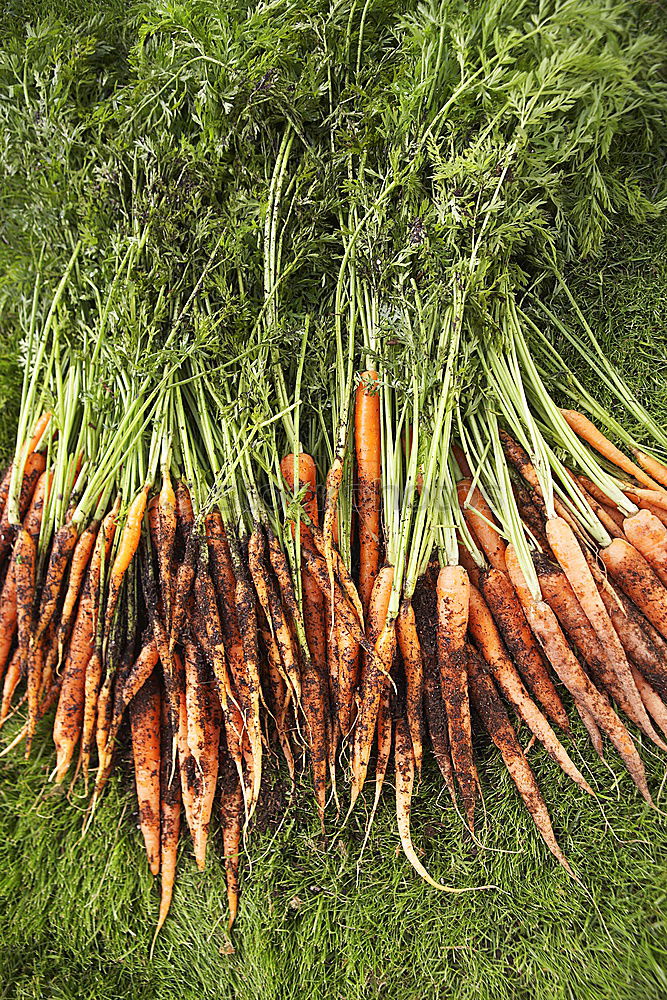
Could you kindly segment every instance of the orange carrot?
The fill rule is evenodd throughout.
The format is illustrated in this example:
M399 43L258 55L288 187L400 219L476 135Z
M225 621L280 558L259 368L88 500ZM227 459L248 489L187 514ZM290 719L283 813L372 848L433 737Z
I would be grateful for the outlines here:
M26 458L33 454L39 445L51 421L52 415L51 411L45 411L37 420L33 428L32 436L27 446L26 453Z
M77 527L71 522L65 522L56 533L54 537L45 578L43 584L38 617L33 639L33 644L37 644L51 622L56 609L68 563L75 549L79 537Z
M377 372L371 370L361 373L355 396L355 447L357 466L357 503L359 550L359 590L364 611L368 612L372 589L380 564L380 493L381 471L381 442L379 377Z
M644 718L637 716L613 667L602 644L581 607L563 571L543 556L536 556L535 561L542 594L556 616L562 629L579 651L594 680L609 693L628 717L642 728L647 735L663 749L667 749L650 723L646 727Z
M97 521L93 521L80 535L73 551L68 582L63 603L58 631L58 644L61 656L73 620L76 603L82 586L86 570L94 548L99 525ZM116 502L118 506L120 502L118 498Z
M231 931L238 910L239 888L239 857L241 845L243 810L243 797L241 785L229 754L223 746L221 753L220 771L221 777L220 813L223 835L223 845L229 913L228 929Z
M615 538L610 545L601 550L601 557L610 575L657 630L663 638L667 639L667 591L642 555L626 541Z
M506 545L495 525L495 519L490 507L478 489L472 487L471 480L462 480L457 483L457 493L460 506L469 530L489 561L492 567L505 571L505 551Z
M540 650L526 621L522 606L507 576L498 570L492 569L480 575L480 589L491 611L509 652L530 692L543 707L548 718L565 730L569 730L569 721L560 697L549 675Z
M633 680L622 645L608 615L578 541L568 524L560 517L547 520L546 529L552 551L568 579L581 606L604 646L607 655L637 719L642 720L642 725L652 729L649 719ZM613 545L622 540L616 539Z
M624 529L627 540L647 561L664 586L667 586L667 529L655 515L645 510L641 510L636 514L624 520Z
M638 449L633 449L633 453L639 464L650 477L662 487L667 488L667 466L650 455Z
M636 606L624 593L613 588L607 579L600 574L598 584L602 598L616 630L620 637L627 655L657 691L663 700L667 699L667 645L661 636L642 614Z
M569 648L552 610L545 601L537 601L527 609L527 617L555 670L574 698L582 704L593 717L598 726L607 734L618 751L639 791L648 803L652 804L643 765L629 734L604 697L598 692Z
M130 709L132 747L139 814L139 820L151 872L155 877L160 871L160 764L161 718L160 692L156 677L152 675L133 700Z
M492 678L485 670L482 660L474 650L470 649L469 664L470 691L473 703L490 737L500 751L506 766L537 828L549 849L563 867L572 875L571 869L556 840L547 808L536 780L519 742L504 705L499 696Z
M575 702L575 708L590 737L592 745L600 759L604 759L604 747L602 741L602 735L592 715L582 704Z
M9 714L14 694L21 678L21 664L19 650L17 649L14 653L10 661L5 677L2 696L2 702L0 708L0 726L5 722Z
M27 511L40 476L44 473L46 463L44 455L40 453L33 453L26 460L19 498L19 510L21 519L23 519ZM0 565L12 547L15 535L15 526L9 524L7 506L5 506L0 522Z
M373 648L376 657L368 658L365 664L360 707L355 733L351 798L351 810L365 782L381 696L392 664L396 643L395 622L387 619L387 612L392 589L394 572L393 567L385 566L379 571L374 585L369 608L369 630L373 629L378 637Z
M311 456L303 452L298 455L296 460L298 479L297 494L303 493L301 504L308 517L315 525L319 525L319 517L316 487L316 466ZM295 492L295 454L288 454L281 461L281 471L290 492L293 496ZM311 535L310 529L306 523L302 522L300 528L301 536L306 542Z
M538 739L542 742L550 756L574 782L590 794L594 793L558 740L547 720L530 698L515 668L507 654L490 612L477 588L470 588L469 628L473 639L482 656L488 664L501 691Z
M402 600L396 625L398 643L403 663L406 682L406 715L414 759L416 774L421 775L423 751L422 733L423 729L423 702L424 674L422 654L413 606L406 598Z
M109 575L107 600L105 618L104 634L109 635L112 619L115 612L122 582L126 571L138 547L141 535L141 526L147 503L149 486L145 485L129 506L118 549Z
M633 462L611 443L585 415L577 411L565 409L561 409L561 413L572 430L600 454L615 466L632 476L639 482L651 489L660 489L659 485L640 467Z
M656 691L636 668L632 666L633 676L643 701L649 713L656 724L667 737L667 706Z
M170 908L175 880L181 811L181 791L178 777L174 775L174 761L173 757L174 737L170 722L167 699L163 697L161 710L160 783L160 849L161 895L159 914L155 937L163 925Z
M468 694L466 641L470 592L470 583L466 571L460 566L445 566L440 570L437 581L437 647L442 695L447 713L450 751L455 774L460 788L470 830L474 829L474 818L476 785L473 760L470 710Z

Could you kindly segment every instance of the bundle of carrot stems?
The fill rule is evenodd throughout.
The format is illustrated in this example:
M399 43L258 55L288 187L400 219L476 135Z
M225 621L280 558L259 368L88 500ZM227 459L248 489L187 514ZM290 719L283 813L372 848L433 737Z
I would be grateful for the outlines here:
M188 838L198 867L204 868L211 828L221 827L231 928L238 908L240 873L268 766L277 760L291 785L309 773L322 834L339 829L363 794L372 800L369 832L385 782L394 787L398 832L407 860L430 885L453 894L469 888L441 884L430 875L410 840L410 810L425 760L431 754L471 836L482 791L473 751L473 723L489 733L548 849L574 878L518 735L527 730L586 796L596 794L571 758L571 719L578 714L598 755L610 748L649 805L653 804L638 746L645 739L667 753L667 433L633 394L604 353L565 280L569 257L597 252L610 217L657 212L644 177L663 123L662 42L640 32L634 5L584 2L462 4L436 1L422 6L281 4L281 28L271 36L272 8L193 6L186 25L175 9L152 5L128 78L100 87L96 113L77 111L72 91L57 114L78 116L80 131L65 160L76 196L58 218L58 236L32 252L24 281L14 276L24 375L15 451L0 488L0 724L15 719L4 754L53 735L53 782L82 787L89 800L84 825L94 823L121 744L131 744L141 829L151 872L162 877L158 929L170 910L179 839ZM45 72L24 87L28 118ZM107 161L80 154L94 134ZM28 184L14 199L38 197ZM605 406L590 390L604 385Z

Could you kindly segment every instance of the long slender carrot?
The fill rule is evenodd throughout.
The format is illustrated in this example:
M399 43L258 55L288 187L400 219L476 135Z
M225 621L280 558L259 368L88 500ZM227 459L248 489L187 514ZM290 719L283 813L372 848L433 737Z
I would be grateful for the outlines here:
M290 453L281 460L281 471L290 493L295 494L295 481L298 482L296 493L302 495L301 504L307 516L315 525L319 525L319 518L317 494L317 472L315 463L311 456L303 452L296 456ZM312 538L312 533L306 522L302 521L299 529L304 539ZM295 463L297 468L298 480L295 480Z
M610 575L656 629L664 639L667 639L667 591L642 555L628 542L621 539L614 539L611 544L601 550L600 555Z
M481 654L491 669L495 680L504 695L538 739L542 742L549 755L578 786L593 796L593 791L578 770L557 738L547 720L530 698L515 668L507 654L490 612L477 588L470 587L469 628L471 635Z
M224 708L227 703L231 689L227 665L221 622L215 594L209 572L204 559L200 556L199 564L196 572L194 593L204 626L204 631L200 638L204 645L212 667L221 704Z
M667 644L662 637L641 613L634 603L622 592L612 588L608 580L600 575L598 583L601 595L615 628L623 643L627 655L657 691L663 699L667 699Z
M667 488L667 466L650 455L638 449L633 449L633 453L639 464L646 473L663 488Z
M161 715L160 690L156 677L152 675L133 700L130 709L132 747L139 814L139 822L151 872L155 877L160 871L160 771Z
M177 529L176 496L172 483L168 467L164 467L162 475L162 485L160 490L158 503L159 519L159 533L160 543L157 550L160 586L160 590L165 610L165 621L168 631L171 625L172 583L172 561Z
M536 556L535 561L542 595L556 616L562 629L576 647L596 682L606 689L629 718L638 724L661 749L667 749L651 724L646 727L644 719L636 716L633 705L628 699L604 647L580 605L563 571L543 556Z
M519 742L506 710L499 696L492 678L486 671L482 660L474 650L470 648L469 669L470 691L473 703L490 737L501 753L504 762L539 832L549 849L559 862L569 873L573 873L555 838L548 810L536 780Z
M237 620L242 643L243 655L246 672L247 697L249 707L248 734L250 754L252 758L253 774L250 809L254 809L260 792L263 759L260 713L260 680L257 609L251 584L243 571L237 579L234 597ZM280 644L276 632L276 641L282 662L284 650ZM282 626L279 634L283 636Z
M32 641L34 646L38 643L51 622L56 609L67 567L79 539L78 530L72 522L65 522L55 534L52 545L45 578L42 587L38 617Z
M460 566L445 566L440 571L437 581L437 648L442 694L447 714L451 757L464 805L470 830L474 830L474 818L476 785L473 758L471 721L468 693L466 639L470 592L470 583L466 571Z
M161 709L160 782L160 850L161 896L158 920L155 933L155 938L164 923L170 908L175 880L181 811L181 793L180 782L175 774L174 749L174 735L170 721L167 699L163 697Z
M10 487L13 463L10 463L3 472L2 478L0 481L0 523L2 522Z
M214 797L218 773L221 708L215 690L206 677L202 660L194 651L195 661L194 678L197 689L196 703L193 699L188 699L187 718L188 733L191 727L190 703L199 709L195 727L198 739L195 746L189 747L197 765L198 776L196 785L195 810L195 828L193 839L195 858L198 868L202 871L205 866L206 852ZM193 651L189 643L186 647L186 661L193 656ZM186 667L186 699L188 688L188 671Z
M129 565L138 547L141 536L141 526L147 503L149 486L145 485L129 506L116 555L109 574L104 633L106 636L110 633L112 619L116 609L123 579Z
M74 549L71 560L69 576L59 622L58 633L59 659L62 655L62 651L68 638L73 619L77 601L80 593L87 567L95 546L99 525L97 521L93 521L84 530L79 537ZM119 509L120 500L118 497L116 503Z
M501 536L492 511L479 489L473 486L471 480L460 480L457 484L457 492L459 503L467 525L473 536L485 554L491 566L501 571L505 571L505 552L506 544Z
M46 463L44 455L40 453L32 453L26 460L19 498L19 512L22 520L25 515L30 503L38 481L45 469ZM15 534L15 526L9 524L7 506L0 519L0 566L13 545Z
M667 586L667 529L655 515L645 510L641 510L636 514L625 519L623 525L627 540L647 561L664 586Z
M565 730L569 729L568 717L559 695L549 675L540 650L528 625L520 602L507 576L497 569L480 574L480 589L492 613L504 641L527 687L544 709L549 719Z
M229 912L228 930L231 930L236 918L239 896L239 857L241 845L243 814L243 797L242 788L229 753L223 745L221 749L220 774L220 813L223 836L223 847L226 876L226 883Z
M546 529L552 551L567 577L580 604L604 646L614 671L636 716L642 725L653 729L633 680L624 650L607 612L579 543L570 526L561 518L557 517L547 520ZM613 544L622 540L616 539Z
M374 631L378 637L373 647L376 656L365 661L359 713L354 735L354 751L350 810L352 808L363 786L367 771L381 696L392 664L396 643L395 622L387 620L387 612L392 589L394 572L393 567L385 566L379 571L374 585L369 608L369 631Z
M365 614L368 610L374 582L380 567L380 539L381 426L380 413L379 377L376 371L369 370L361 373L355 396L355 448L357 467L357 502L359 553L359 590Z
M51 421L53 415L51 411L44 411L34 424L32 436L27 445L26 453L26 457L32 455L38 447Z
M253 583L260 603L273 629L278 645L285 674L291 686L297 703L301 701L301 682L297 659L284 609L276 588L271 578L266 562L266 542L262 526L258 523L251 534L248 545L248 561Z
M286 723L286 719L291 697L291 692L282 676L279 650L275 638L267 627L261 626L260 631L265 649L268 672L268 682L271 695L272 709L278 738L288 769L293 786L295 779L295 765L293 752Z
M579 702L575 702L575 708L583 724L587 731L592 744L596 752L600 759L604 759L604 746L602 740L602 735L598 726L590 712Z
M656 691L637 669L633 665L632 669L634 678L643 701L653 720L663 733L667 737L667 706Z
M583 414L577 411L565 409L561 409L561 413L573 431L607 460L650 489L661 489L660 485L653 480L642 468L634 463L609 441L595 425Z
M607 734L618 751L639 791L648 803L652 804L643 765L629 734L609 705L608 701L599 693L586 674L569 647L552 610L545 601L537 601L527 609L527 618L560 678L575 699L583 704L603 731Z
M21 663L19 650L16 649L10 661L5 675L0 712L0 725L4 724L9 714L13 697L21 678Z
M398 643L403 662L406 684L406 715L417 777L421 774L423 751L423 711L424 671L421 647L418 634L414 610L411 601L404 599L401 603L396 625Z

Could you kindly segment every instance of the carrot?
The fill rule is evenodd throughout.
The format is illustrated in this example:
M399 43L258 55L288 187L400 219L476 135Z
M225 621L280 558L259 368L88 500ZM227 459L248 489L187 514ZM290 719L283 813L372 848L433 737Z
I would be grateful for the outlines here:
M423 751L423 706L424 672L422 654L413 606L411 602L404 598L401 603L396 624L397 638L403 662L406 684L406 715L417 776L421 774Z
M2 702L0 708L0 725L4 724L9 714L14 694L21 678L21 663L19 650L16 649L9 663L4 682L2 698Z
M282 675L279 651L274 637L267 626L260 629L265 649L268 671L268 680L271 696L274 719L278 738L288 769L293 786L295 779L295 763L286 722L287 713L290 705L291 693Z
M386 565L378 572L369 604L368 624L369 632L374 632L378 637L373 647L375 657L366 659L358 719L355 729L353 766L350 810L352 809L365 781L381 697L392 664L396 643L395 622L387 619L387 613L393 582L394 568Z
M80 535L75 545L70 566L69 577L65 593L58 631L59 658L60 658L69 634L74 615L76 603L82 586L86 570L94 548L99 526L98 521L93 521ZM116 498L116 509L119 509L120 499Z
M6 505L10 487L13 463L10 463L5 470L0 481L0 523L2 520Z
M256 805L260 791L262 767L262 745L260 711L260 686L257 609L251 585L244 572L239 574L236 584L234 599L237 619L242 642L249 715L248 737L253 766L253 783L251 789L251 811ZM282 636L284 642L284 629L285 623L281 621L281 628L275 632L281 660L284 652L278 636Z
M195 784L194 823L193 840L196 864L200 870L204 869L210 822L218 773L218 768L221 710L217 696L205 673L203 662L194 643L186 638L185 679L188 747L195 761L197 778Z
M667 737L667 706L656 691L637 669L633 665L632 669L634 678L643 701L648 711L656 724Z
M359 622L363 627L364 619L364 611L358 591L350 573L344 563L338 549L334 547L331 551L332 568L335 578L345 594L350 605L354 610ZM326 560L326 548L323 533L315 524L310 524L310 535L314 549ZM309 537L304 537L303 546L310 549Z
M490 612L478 590L470 588L469 630L480 653L489 666L501 691L533 733L543 744L549 755L576 784L590 794L594 793L558 740L547 720L530 698L515 668L507 654Z
M104 634L109 635L111 623L117 604L121 586L125 573L138 547L141 536L141 527L147 503L149 486L145 485L129 506L115 558L110 571L108 583L108 593L105 616Z
M201 552L195 580L195 588L194 592L204 627L203 633L200 637L213 670L217 690L222 707L226 707L230 692L230 683L225 655L225 650L221 624L215 594L209 572Z
M26 460L19 498L19 510L21 519L23 519L33 496L38 481L45 469L46 461L44 455L40 453L33 453ZM0 565L4 560L13 545L15 534L15 526L9 524L7 507L6 505L0 521Z
M355 694L359 683L360 644L357 638L349 632L336 619L336 643L338 674L337 693L337 715L339 728L343 739L348 739L356 719L355 704ZM309 573L307 578L312 581Z
M593 676L594 680L607 690L627 716L643 729L645 733L663 749L667 749L651 724L645 725L646 712L641 718L635 714L634 707L625 694L625 690L613 668L606 651L580 605L563 571L543 556L536 556L535 561L542 594L556 616L563 630L578 650Z
M51 421L52 415L51 411L45 411L37 420L33 428L32 436L27 446L26 453L26 458L34 453L38 447Z
M524 610L532 603L533 596L527 585L519 564L514 547L511 543L507 546L506 559L507 571L514 590Z
M472 472L467 459L461 447L455 444L451 444L451 449L462 476L465 479L472 480Z
M369 370L361 373L355 396L355 448L357 467L357 504L359 551L359 590L365 614L368 612L373 585L380 567L381 442L379 376L376 371Z
M607 532L612 538L624 536L623 530L622 517L619 511L606 505L599 503L590 493L582 483L581 476L579 480L570 472L570 476L577 484L584 497L600 522Z
M266 562L266 546L264 534L261 525L257 524L251 534L248 545L248 562L253 583L261 606L275 634L285 674L297 702L301 701L301 682L298 665L284 609L275 586L270 576Z
M667 466L650 455L638 449L633 449L633 453L639 464L648 475L662 487L667 488Z
M199 557L199 546L197 534L194 530L190 530L187 536L184 557L177 570L172 603L172 619L169 643L172 650L179 641L185 625L188 601L195 579L197 562Z
M117 509L115 505L104 520L98 535L78 609L66 658L60 695L54 726L53 736L57 754L57 765L54 773L57 784L62 781L67 771L81 734L85 708L85 680L87 668L95 648L100 581L102 558L108 558L116 527Z
M161 723L160 690L156 679L153 674L144 685L132 702L130 712L132 747L139 814L139 822L151 872L155 877L160 871L160 759Z
M552 551L568 579L581 606L604 646L612 667L633 711L644 726L652 727L632 677L624 650L597 589L594 579L578 542L570 527L562 518L557 517L547 520L546 529ZM622 540L616 539L613 544Z
M236 918L239 895L239 858L241 843L243 808L243 798L242 789L231 758L224 745L221 750L220 772L221 776L220 813L223 836L223 848L225 865L227 894L229 913L228 930L231 930Z
M583 414L577 411L565 409L561 409L561 413L571 429L607 460L650 489L660 489L660 487L644 470L629 459L605 437L593 423Z
M528 532L535 540L542 550L548 550L548 542L544 528L545 512L536 501L534 495L529 489L518 483L513 483L512 488L522 521Z
M343 479L344 471L343 455L336 455L327 474L325 488L325 500L322 533L324 544L324 550L323 555L326 563L328 575L331 581L333 572L333 549L336 531L337 511L338 498Z
M287 454L281 461L281 471L292 496L303 493L301 504L307 516L315 525L319 525L319 517L316 487L316 466L311 456L302 452L296 458L296 463L298 478L298 485L295 491L295 454ZM302 520L300 528L301 537L305 539L312 538L312 534L308 525Z
M473 488L471 480L460 480L457 484L457 493L460 506L469 530L484 553L492 567L501 570L505 569L505 552L506 544L501 537L492 511L479 489Z
M196 762L188 743L187 704L184 666L176 652L174 658L180 678L178 686L179 700L179 707L178 728L176 734L178 753L178 763L181 788L181 797L187 824L194 843L197 835L197 771Z
M469 681L471 698L483 724L493 742L499 750L512 779L546 845L562 866L572 875L571 869L556 840L547 807L531 768L525 756L503 703L499 696L493 680L486 671L480 656L469 647Z
M317 809L323 836L325 834L324 813L326 802L326 780L328 757L327 723L328 717L327 664L326 639L322 596L307 572L304 576L304 613L306 617L305 626L310 655L302 657L302 703L306 724Z
M410 830L410 814L415 772L414 761L407 722L400 717L396 720L395 733L395 748L396 806L397 824L403 850L407 858L420 876L432 887L451 894L461 894L472 891L494 888L493 886L483 886L471 888L460 888L450 887L438 882L432 878L419 859L413 845Z
M76 526L70 522L65 522L55 534L53 541L45 578L43 583L38 616L33 638L34 646L38 643L51 622L54 615L68 564L77 544L79 536Z
M527 609L527 617L555 670L574 698L582 704L593 717L598 726L607 734L618 751L639 791L648 803L653 804L647 784L644 767L628 732L611 708L607 700L598 692L569 648L552 610L545 601L537 601Z
M158 502L159 544L157 548L160 586L160 590L165 611L166 627L170 629L171 621L172 586L172 560L177 530L176 495L172 484L168 467L164 466L162 477L162 485L160 490Z
M170 721L166 697L161 706L160 777L160 850L161 896L158 920L154 940L164 923L170 908L175 880L181 811L181 792L179 780L174 777L174 735Z
M18 646L22 672L25 676L28 669L32 616L35 592L35 581L37 550L35 541L27 529L21 525L18 532L14 548L13 562L16 596L16 609L18 640ZM38 693L38 683L33 685L35 700Z
M641 510L636 514L624 520L624 529L627 540L647 561L664 586L667 586L667 530L658 518L647 510Z
M642 555L629 543L621 539L614 539L610 545L601 550L600 555L608 572L662 636L667 639L667 591Z
M548 718L565 730L569 730L569 721L560 697L549 675L538 645L526 621L522 606L507 576L498 570L492 569L481 574L479 588L490 609L507 648L530 692L543 707Z
M113 743L118 734L123 715L125 711L135 696L151 675L159 659L156 643L149 628L143 639L140 651L123 681L114 709L109 736L109 744Z
M621 591L616 591L601 573L598 584L602 598L616 630L620 637L627 655L634 663L663 699L667 699L667 644L630 599Z
M372 659L376 656L376 664L383 673L382 661L377 658L372 645L367 639L364 633L357 613L348 599L347 593L343 591L338 579L334 578L333 585L333 597L335 605L335 617L343 629L358 642L364 652ZM304 545L302 549L302 555L306 566L327 601L331 603L332 591L325 561L317 555L315 551Z
M604 747L602 741L602 735L592 715L584 706L575 701L575 709L588 733L595 751L600 758L604 760Z
M473 759L470 709L468 696L466 638L470 589L470 584L466 571L460 566L445 566L440 570L437 581L437 649L442 695L447 713L450 751L455 774L460 788L470 830L474 828L475 794L476 788Z

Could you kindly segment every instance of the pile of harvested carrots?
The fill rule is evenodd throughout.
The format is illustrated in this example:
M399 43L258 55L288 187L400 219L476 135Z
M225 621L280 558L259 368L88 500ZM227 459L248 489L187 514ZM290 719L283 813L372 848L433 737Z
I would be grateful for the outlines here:
M0 488L0 725L14 719L4 754L53 732L56 783L79 784L89 799L85 823L94 823L122 741L131 743L141 829L151 872L162 879L158 931L170 909L180 839L188 834L200 869L219 815L231 927L238 911L241 854L247 849L269 759L278 760L292 785L309 770L322 834L341 824L371 785L369 833L385 782L395 787L398 834L409 862L429 884L450 893L470 889L436 882L412 846L409 811L426 756L432 753L454 804L473 833L482 785L473 750L473 719L488 731L548 849L574 878L516 729L522 723L584 794L596 794L568 753L576 712L600 757L608 740L646 803L653 804L637 739L667 750L667 434L631 392L602 350L564 280L556 248L592 245L593 198L613 164L589 164L592 95L610 107L606 147L653 131L660 90L651 45L616 45L624 10L602 30L586 3L581 22L585 59L570 31L573 4L553 2L518 36L522 3L473 5L454 14L448 2L383 20L379 4L325 11L286 7L296 26L339 17L309 69L283 55L293 40L286 30L274 55L290 86L267 74L250 96L262 104L254 128L240 126L216 147L227 172L193 223L182 202L196 180L194 139L156 180L155 149L208 120L186 87L170 115L143 123L153 145L118 127L115 171L94 172L96 193L107 183L117 217L111 237L74 230L60 272L42 249L21 316L23 384L15 451ZM214 73L225 61L189 55L203 28L182 42L191 73ZM165 12L149 29L143 59L171 32L182 43ZM347 120L351 94L371 98L384 114ZM136 111L122 126L136 129L154 108L139 85ZM588 391L588 374L604 384L613 414ZM242 23L261 40L266 26L260 9ZM630 177L603 202L639 196ZM85 158L75 169L82 192L92 168ZM216 89L210 81L192 92L201 103ZM577 355L580 382L558 351ZM104 107L95 127L108 128L115 111ZM288 96L303 103L298 115L284 113ZM528 96L540 72L549 78Z

